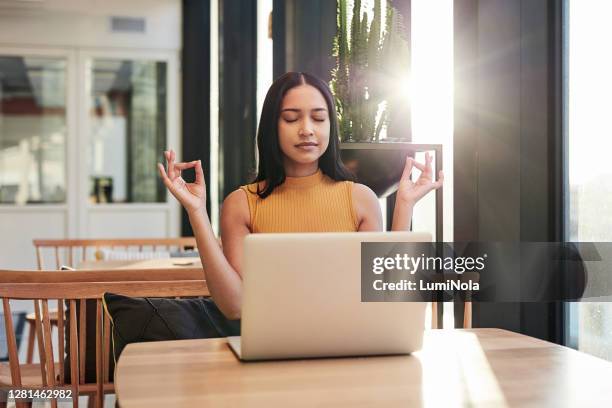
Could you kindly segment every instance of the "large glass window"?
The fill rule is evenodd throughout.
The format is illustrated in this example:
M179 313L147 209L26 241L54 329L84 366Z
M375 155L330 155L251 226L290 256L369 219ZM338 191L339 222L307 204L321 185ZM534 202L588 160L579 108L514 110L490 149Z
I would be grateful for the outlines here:
M443 233L443 241L453 241L453 131L454 127L453 106L454 91L453 52L453 2L449 0L440 0L435 2L424 0L412 0L411 5L411 47L412 51L411 64L410 94L412 102L412 143L442 144L443 156L442 168L445 170L443 214L444 218ZM428 194L415 208L413 219L413 230L430 231L435 237L435 194ZM415 159L424 162L424 154L418 154Z
M59 203L64 203L66 198L66 139L67 131L66 108L66 62L64 58L50 57L0 56L0 204Z
M442 167L445 171L443 213L443 241L453 241L453 131L454 127L453 106L453 51L453 1L449 0L430 1L424 0L412 0L411 5L411 77L409 83L412 112L412 143L441 144L443 153ZM429 231L435 238L435 194L432 193L423 198L414 209L412 228L416 231ZM444 312L442 325L445 329L454 327L454 306L452 302L446 302L443 307ZM417 154L415 159L425 162L424 154Z
M161 161L161 152L166 148L167 114L167 66L166 62L121 60L113 59L92 59L87 69L90 85L90 130L91 156L88 161L90 178L90 200L95 203L105 203L109 202L130 203L164 202L166 195L164 189L159 180L156 170L156 163Z
M608 44L612 34L612 25L608 24L612 16L612 3L607 1L585 0L574 0L567 4L568 15L566 41L568 75L566 84L568 93L567 104L568 116L569 164L568 168L569 218L568 233L570 241L612 242L612 161L610 155L612 129L609 96L612 92L612 50ZM578 349L612 361L612 304L608 302L589 303L585 302L571 304L569 313L570 339Z

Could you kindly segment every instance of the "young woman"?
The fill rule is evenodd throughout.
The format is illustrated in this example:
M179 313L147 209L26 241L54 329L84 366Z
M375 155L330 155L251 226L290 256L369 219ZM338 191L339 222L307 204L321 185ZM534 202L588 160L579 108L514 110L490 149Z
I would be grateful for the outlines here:
M277 79L269 89L264 102L257 137L259 159L258 174L254 183L240 188L228 195L223 204L221 218L221 234L223 250L218 245L206 212L206 190L201 162L176 163L174 151L166 151L167 171L162 164L158 164L159 172L165 185L187 211L206 273L207 284L214 301L228 319L240 319L241 309L242 241L248 233L271 232L382 231L382 216L377 197L367 186L352 182L352 176L340 161L337 118L331 92L324 82L309 74L290 72ZM443 176L441 171L437 181L432 180L431 157L427 153L425 165L408 157L400 181L394 212L392 230L409 230L413 207L428 192L442 186ZM195 183L187 183L181 176L181 171L195 167ZM417 181L413 183L409 177L414 166L422 172Z

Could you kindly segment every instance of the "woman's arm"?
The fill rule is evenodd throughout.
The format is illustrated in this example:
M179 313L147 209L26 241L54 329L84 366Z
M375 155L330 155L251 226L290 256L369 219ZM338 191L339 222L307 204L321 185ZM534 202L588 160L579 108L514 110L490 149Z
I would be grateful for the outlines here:
M240 310L242 303L242 280L238 269L233 266L241 264L239 260L232 261L228 255L237 252L225 247L231 246L223 237L223 250L219 247L208 218L208 213L199 213L189 213L189 220L198 245L198 249L206 275L206 284L215 303L226 317L233 320L240 319Z
M206 200L206 188L202 169L200 161L185 163L174 163L175 155L173 151L165 152L167 163L167 172L161 164L158 165L160 175L165 185L183 206L187 212L196 240L200 257L206 274L207 285L212 296L219 308L228 319L239 319L241 303L240 250L235 249L241 246L240 240L248 233L248 207L245 194L241 193L242 197L238 194L232 193L225 201L222 216L222 228L227 228L234 233L228 233L234 238L226 240L223 236L224 253L219 246L209 221L205 206ZM181 171L191 168L195 168L196 178L195 183L187 183L181 176Z

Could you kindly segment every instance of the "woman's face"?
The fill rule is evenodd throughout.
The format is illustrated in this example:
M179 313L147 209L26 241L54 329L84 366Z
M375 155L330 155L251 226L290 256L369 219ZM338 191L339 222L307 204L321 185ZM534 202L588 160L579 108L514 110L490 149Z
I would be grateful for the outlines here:
M326 102L319 89L307 84L303 84L289 90L283 98L278 126L279 143L284 156L286 165L298 165L311 164L318 161L328 147L330 134L330 121Z

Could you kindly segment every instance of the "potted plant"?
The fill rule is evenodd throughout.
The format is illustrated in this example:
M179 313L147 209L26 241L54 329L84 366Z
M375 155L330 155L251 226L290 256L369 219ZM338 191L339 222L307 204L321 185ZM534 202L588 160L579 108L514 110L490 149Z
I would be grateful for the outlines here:
M375 0L370 20L360 0L354 0L349 24L348 0L337 0L337 32L333 47L336 65L332 73L331 87L338 111L342 159L347 167L353 171L360 182L370 187L380 197L386 197L395 192L404 166L406 155L420 151L431 150L442 151L439 145L415 145L409 142L411 138L409 89L410 50L403 18L390 1L386 1L386 11L383 18L383 0Z

